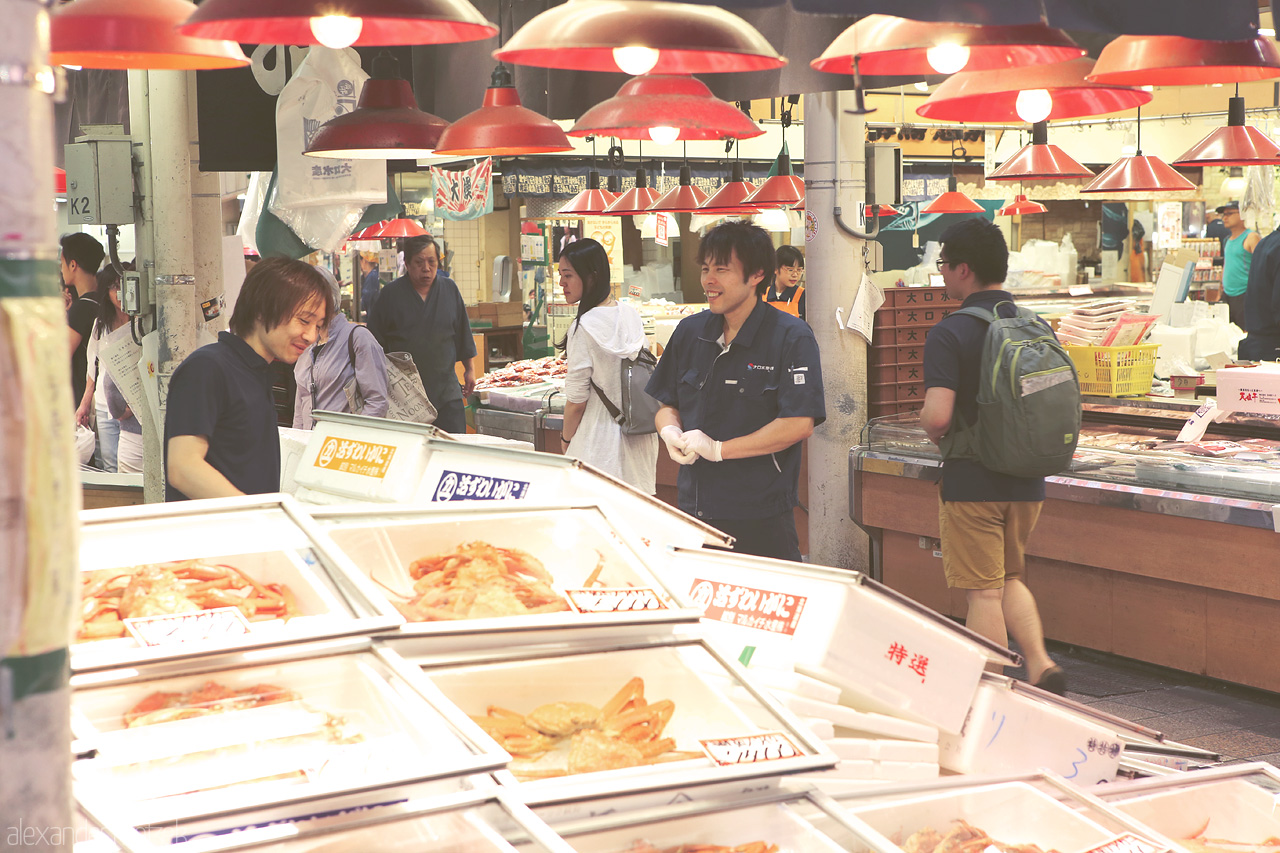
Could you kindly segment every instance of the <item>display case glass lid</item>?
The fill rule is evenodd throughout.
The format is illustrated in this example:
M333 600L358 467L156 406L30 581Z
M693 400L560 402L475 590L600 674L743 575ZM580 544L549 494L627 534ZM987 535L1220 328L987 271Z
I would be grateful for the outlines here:
M636 646L593 651L536 649L512 655L477 654L472 660L425 668L426 676L514 757L506 770L495 775L504 784L515 786L526 803L546 803L586 796L768 777L832 768L837 759L798 718L748 681L743 671L717 654L703 639L665 639Z
M312 514L355 567L407 620L397 631L403 635L466 635L466 645L484 641L481 635L543 629L588 630L632 626L649 631L697 622L701 613L671 591L647 564L657 556L611 524L599 508L494 506L460 508L382 508L366 506L316 509Z
M430 684L417 668L367 639L349 639L232 653L134 668L73 675L72 728L84 755L72 765L77 796L96 814L106 813L133 827L152 827L203 816L225 815L230 826L242 825L232 815L277 804L282 818L317 810L300 803L356 790L388 788L485 772L506 764L507 756Z
M367 580L345 564L346 558L292 498L280 495L197 501L84 512L81 516L80 561L81 606L71 656L72 671L87 671L211 653L227 649L259 647L382 631L396 626L403 620Z

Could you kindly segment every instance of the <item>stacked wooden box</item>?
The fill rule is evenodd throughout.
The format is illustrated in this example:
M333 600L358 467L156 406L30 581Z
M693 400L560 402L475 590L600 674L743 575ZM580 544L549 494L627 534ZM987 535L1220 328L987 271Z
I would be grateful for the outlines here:
M884 291L885 301L875 316L868 368L870 379L869 396L871 417L920 410L924 401L923 368L925 338L929 329L958 307L959 303L947 297L944 286L927 287L889 288Z

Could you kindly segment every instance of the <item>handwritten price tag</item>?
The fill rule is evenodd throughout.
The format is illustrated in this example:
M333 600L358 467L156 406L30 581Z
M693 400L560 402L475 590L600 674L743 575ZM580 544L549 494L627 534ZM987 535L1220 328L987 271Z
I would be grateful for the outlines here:
M1130 833L1125 833L1106 843L1084 853L1161 853L1169 848L1160 848Z
M175 645L185 643L224 639L250 633L250 625L238 608L225 607L186 613L130 618L123 620L127 630L143 646Z
M567 589L565 593L573 607L579 612L586 613L613 612L627 612L668 609L665 603L652 588L594 588L592 589Z
M731 738L708 739L699 741L706 755L718 765L725 766L755 763L797 757L803 753L791 742L787 736L779 732L772 732L742 737Z

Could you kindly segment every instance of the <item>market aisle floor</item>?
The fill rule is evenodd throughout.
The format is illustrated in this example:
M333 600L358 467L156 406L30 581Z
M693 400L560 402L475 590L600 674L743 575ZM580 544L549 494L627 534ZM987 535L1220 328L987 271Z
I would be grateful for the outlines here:
M1051 641L1048 645L1051 656L1067 672L1069 698L1165 733L1172 740L1219 753L1227 764L1259 759L1280 767L1280 694L1243 687ZM1006 670L1010 676L1025 678L1023 670Z

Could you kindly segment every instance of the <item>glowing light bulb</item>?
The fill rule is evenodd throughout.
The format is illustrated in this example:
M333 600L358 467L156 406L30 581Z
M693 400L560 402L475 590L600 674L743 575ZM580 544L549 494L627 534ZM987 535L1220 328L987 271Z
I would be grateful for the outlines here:
M659 58L659 50L641 45L631 45L612 49L613 59L620 70L628 75L636 76L648 73L656 66Z
M1242 167L1231 167L1228 178L1225 179L1221 187L1221 192L1230 197L1234 197L1242 193L1245 189L1245 181Z
M1032 124L1046 120L1052 111L1053 103L1051 94L1046 89L1032 89L1020 91L1016 101L1016 112L1022 120Z
M964 68L969 58L970 52L969 47L949 42L945 42L929 48L926 53L926 58L933 69L941 74L953 74Z
M656 126L648 128L648 133L652 141L660 145L669 145L674 143L678 140L680 131L679 128L668 126Z
M327 15L316 17L311 17L309 21L312 33L321 45L334 49L341 49L351 46L360 36L363 25L363 19L359 17L353 17L341 15Z
M922 92L927 92L929 88L928 83L920 81L914 84L915 89Z
M787 231L791 229L791 223L787 211L780 209L769 209L753 217L754 224L768 231Z

